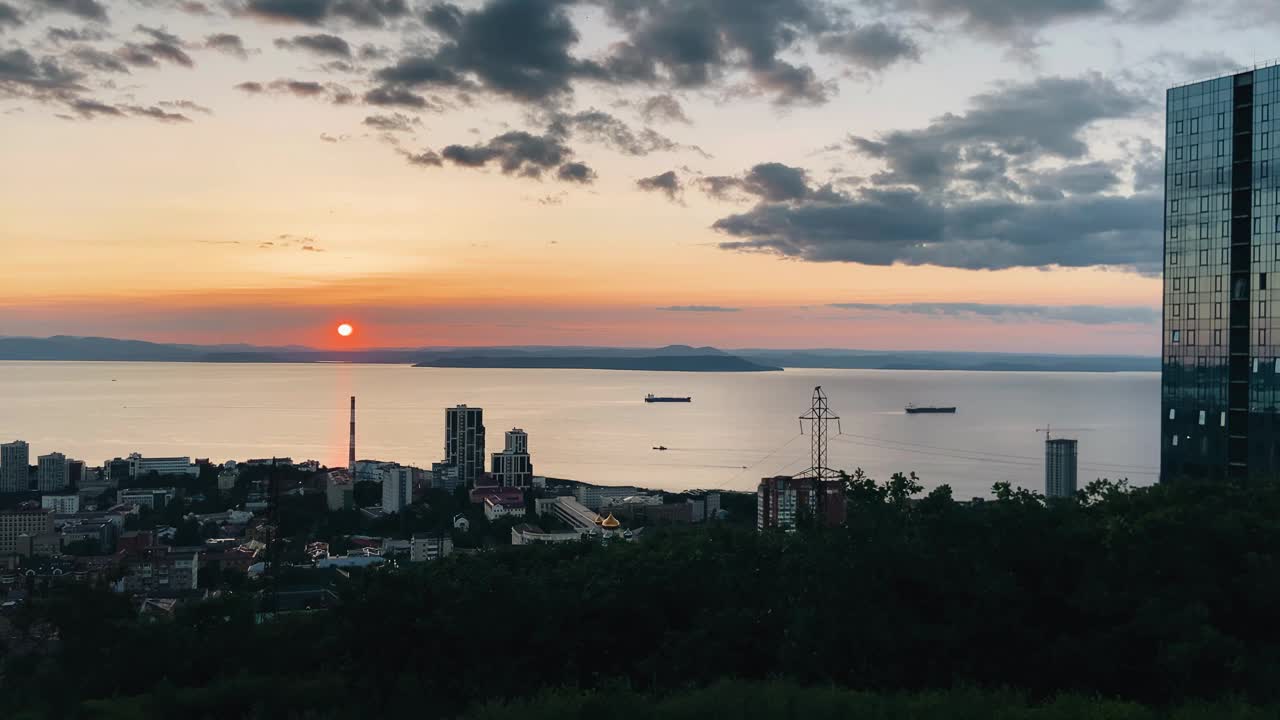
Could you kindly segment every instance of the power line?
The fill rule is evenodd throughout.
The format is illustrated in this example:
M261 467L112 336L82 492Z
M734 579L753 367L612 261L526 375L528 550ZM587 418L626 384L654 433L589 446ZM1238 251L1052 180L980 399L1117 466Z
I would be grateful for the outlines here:
M972 454L963 454L959 452L934 451L915 447L897 447L893 445L859 440L855 440L847 436L838 437L845 442L857 445L908 454L916 454L934 456L957 460L963 460L976 463L986 463L1029 468L1040 468L1044 466L1039 462L1029 461L1011 460ZM1146 471L1094 465L1080 465L1081 468L1097 472L1152 476L1159 474L1155 471ZM895 441L886 441L891 443Z

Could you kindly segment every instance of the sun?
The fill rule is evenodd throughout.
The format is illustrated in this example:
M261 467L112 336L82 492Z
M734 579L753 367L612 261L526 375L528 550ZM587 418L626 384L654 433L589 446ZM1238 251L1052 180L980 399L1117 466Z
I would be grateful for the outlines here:
M343 323L338 326L337 331L340 336L347 337L353 335L354 329L352 325L348 323Z

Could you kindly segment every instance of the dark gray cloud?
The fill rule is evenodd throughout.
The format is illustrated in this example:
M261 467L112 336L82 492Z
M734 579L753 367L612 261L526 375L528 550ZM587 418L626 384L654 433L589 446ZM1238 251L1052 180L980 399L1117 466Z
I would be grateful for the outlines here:
M757 90L772 94L777 103L822 102L830 96L831 88L819 80L811 68L782 59L782 55L801 40L837 28L828 4L814 0L706 0L697 3L684 0L593 0L605 8L611 20L627 37L615 46L605 65L613 81L661 83L674 87L695 88L711 85L733 70L749 73Z
M560 166L557 172L557 176L559 180L567 182L573 182L583 184L591 184L597 177L596 172L591 168L585 164L580 162L570 162Z
M348 42L342 38L331 34L319 33L308 35L296 35L291 38L279 38L274 41L275 47L283 49L297 49L311 52L319 55L343 58L352 58L352 49Z
M98 42L109 38L110 34L101 28L89 26L80 29L70 28L52 27L47 30L46 34L50 41L56 43L81 42ZM0 17L4 12L0 10Z
M7 3L0 2L0 31L7 27L20 27L25 23L24 19L16 7Z
M1086 195L1107 192L1120 185L1121 180L1113 163L1101 161L1090 161L1024 174L1021 179L1027 193L1038 199L1047 200L1061 199L1065 194L1078 195Z
M159 106L147 106L127 104L119 105L113 105L87 98L77 98L69 98L66 103L68 108L84 119L89 119L100 116L113 117L121 117L130 116L147 118L166 123L186 123L191 122L190 118L180 113L170 112Z
M148 118L167 123L184 123L191 122L190 118L180 113L169 112L160 107L152 106L124 105L123 109L131 115Z
M155 67L165 62L188 68L194 67L194 60L185 52L183 40L161 28L154 28L138 24L136 31L150 37L151 42L141 43L128 43L117 51L117 55L125 62L136 67Z
M385 132L415 132L422 124L421 119L400 113L394 113L386 115L370 115L363 120L363 124L368 127Z
M413 165L431 167L440 167L444 164L441 156L432 150L425 150L415 153L409 151L398 149L397 151L404 156L409 163Z
M840 56L855 66L868 71L879 72L898 62L919 61L921 57L921 48L905 31L882 22L860 25L822 36L818 45L822 51Z
M733 191L739 191L769 202L779 202L802 199L810 193L807 174L804 169L785 165L781 163L771 162L758 164L741 176L710 176L699 179L698 184L706 194L718 199L728 199Z
M74 92L83 89L79 83L83 78L83 74L60 65L56 59L47 56L38 60L27 50L19 48L0 52L0 96L9 95L17 96L38 95Z
M396 107L437 112L441 112L446 108L442 103L428 98L403 88L391 86L381 86L372 89L364 94L363 99L366 104L382 107Z
M251 94L291 95L295 97L313 99L321 99L336 105L345 105L354 102L356 96L347 88L337 83L309 81L292 79L278 79L267 83L248 81L237 84L235 88Z
M642 178L636 181L636 186L641 190L648 192L660 192L666 195L668 199L674 202L678 201L683 191L683 185L677 173L673 170L650 177Z
M106 7L96 0L32 0L32 4L38 8L53 12L68 13L89 20L103 22L107 20L107 14Z
M660 311L675 312L710 313L727 313L740 312L741 308L705 305L685 305L681 306L671 306L655 308Z
M619 152L633 156L644 156L653 152L678 150L684 147L650 128L643 128L639 132L633 131L627 123L604 111L592 109L572 114L557 113L552 116L550 133L566 137L573 135L591 142L605 145Z
M122 110L114 106L90 99L80 98L76 98L69 101L67 104L69 108L83 118L88 119L97 116L104 116L119 117L125 115Z
M69 56L80 66L93 70L126 74L130 73L127 64L116 55L88 46L76 46L69 52Z
M1147 325L1158 324L1161 320L1161 309L1157 307L1081 305L1060 306L968 303L923 303L884 304L864 303L834 303L829 307L858 311L902 313L943 317L977 317L999 321L1032 322L1064 322L1091 325L1126 324Z
M468 146L452 145L446 147L440 152L443 158L458 166L469 167L484 167L495 162L504 174L535 178L540 178L545 171L557 168L572 158L572 150L565 145L560 137L553 135L536 135L523 131L511 131L490 139L485 143Z
M243 60L248 58L248 52L244 45L242 38L238 35L226 33L209 34L205 40L204 47L224 53Z
M887 132L874 139L854 136L849 140L857 153L885 161L886 169L872 177L880 185L912 185L925 189L937 189L963 177L967 169L980 174L1006 162L1029 162L1045 156L1073 159L1084 157L1089 150L1081 133L1096 122L1131 116L1149 106L1145 96L1123 90L1112 81L1094 73L1075 78L1046 77L1022 83L1008 84L973 98L968 113L943 115L924 129Z
M248 13L271 20L315 25L319 25L332 20L344 20L361 27L382 27L409 14L409 9L405 0L248 0L244 8Z
M175 101L161 101L157 103L158 107L180 110L184 110L201 113L207 115L212 115L214 110L189 100L177 100Z
M979 37L1022 45L1033 45L1040 31L1057 23L1093 17L1113 16L1117 11L1108 0L892 0L891 6L901 12L913 12L922 14L932 20L958 22L962 28Z
M1101 195L1072 196L1053 201L1021 202L1005 199L962 199L945 203L916 190L866 188L847 194L822 187L805 200L789 203L762 203L749 211L718 220L713 228L735 239L719 244L723 249L767 252L815 262L852 262L871 265L934 265L972 269L1061 266L1065 267L1112 266L1153 274L1161 269L1161 195L1152 192L1125 197Z
M641 104L639 112L644 121L649 123L662 122L674 122L690 124L690 120L685 113L679 101L673 96L669 94L661 94L649 98Z
M1161 52L1151 59L1167 68L1176 76L1176 82L1180 83L1224 75L1240 69L1244 65L1223 52L1208 51L1200 53Z

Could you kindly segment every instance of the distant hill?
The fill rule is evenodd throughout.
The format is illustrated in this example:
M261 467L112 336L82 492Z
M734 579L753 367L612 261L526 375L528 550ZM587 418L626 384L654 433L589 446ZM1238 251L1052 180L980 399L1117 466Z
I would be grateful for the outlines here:
M585 346L543 346L463 348L386 348L345 351L320 350L303 346L256 346L244 344L203 345L169 344L95 337L56 336L47 338L0 337L0 361L90 361L280 363L337 362L418 365L428 367L612 369L706 372L754 372L776 370L784 367L915 370L1103 372L1159 371L1159 357L1066 355L928 351L872 351L835 349L805 349L793 350L747 349L726 351L710 347L675 345L658 348L628 348Z

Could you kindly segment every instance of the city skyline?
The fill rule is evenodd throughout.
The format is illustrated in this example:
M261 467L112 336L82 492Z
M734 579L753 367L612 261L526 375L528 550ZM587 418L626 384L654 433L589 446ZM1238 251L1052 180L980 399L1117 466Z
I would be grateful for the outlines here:
M1159 345L1163 88L1253 62L1280 13L1244 0L1196 17L1197 3L1105 3L775 2L740 17L714 2L695 12L677 3L531 0L451 4L254 0L201 3L49 3L0 1L0 123L13 142L0 191L10 274L0 294L0 335L98 335L173 342L303 343L325 348L505 344L715 345L729 347L845 347L1155 354ZM1227 55L1205 25L1240 38ZM333 332L340 321L356 326L349 340Z

